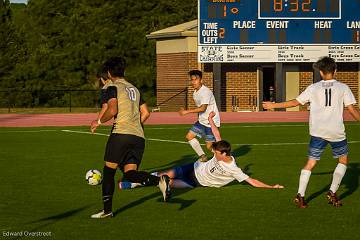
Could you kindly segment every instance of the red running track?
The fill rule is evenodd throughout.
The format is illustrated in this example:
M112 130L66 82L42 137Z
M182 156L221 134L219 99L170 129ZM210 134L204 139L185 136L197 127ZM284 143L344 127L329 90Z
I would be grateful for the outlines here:
M69 113L70 114L0 114L0 127L28 127L51 126L89 126L92 120L96 119L97 115L96 113L73 114ZM220 113L222 123L242 123L285 122L308 122L308 112L301 111L303 112L224 112ZM183 116L179 116L178 112L153 112L145 125L165 124L193 124L196 120L196 115L194 114ZM349 113L345 112L344 117L345 121L353 121L353 120ZM107 125L111 125L110 121Z

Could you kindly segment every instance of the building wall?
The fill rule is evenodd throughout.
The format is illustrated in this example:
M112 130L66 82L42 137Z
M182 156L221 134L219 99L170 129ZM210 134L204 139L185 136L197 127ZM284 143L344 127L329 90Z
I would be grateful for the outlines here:
M192 95L191 88L189 88L189 81L188 72L192 69L198 69L198 65L197 60L196 53L166 53L164 54L157 54L157 90L156 88L157 96L157 105L159 105L161 111L178 111L180 107L186 107L187 103L189 103L188 99L192 99Z
M359 102L359 85L360 73L359 64L357 63L349 63L345 64L341 62L338 66L339 71L336 73L335 78L340 81L348 85L350 88L356 99L357 103Z

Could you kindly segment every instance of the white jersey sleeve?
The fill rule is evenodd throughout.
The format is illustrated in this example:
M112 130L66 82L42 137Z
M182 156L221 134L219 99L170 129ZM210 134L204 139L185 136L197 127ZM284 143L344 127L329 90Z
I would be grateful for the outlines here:
M233 170L233 177L239 182L241 182L249 178L249 176L242 171L239 167L235 168Z
M356 104L356 100L352 92L348 86L346 85L345 84L344 97L344 105L347 106L354 104Z
M307 87L306 90L301 93L296 99L301 105L303 105L309 102L310 102L311 94L312 85L311 85Z

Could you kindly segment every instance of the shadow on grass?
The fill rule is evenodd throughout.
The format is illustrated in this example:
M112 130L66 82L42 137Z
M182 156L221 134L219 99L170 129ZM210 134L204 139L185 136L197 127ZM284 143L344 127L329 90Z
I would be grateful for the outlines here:
M178 159L173 161L166 164L154 167L155 168L143 169L146 171L154 171L161 172L167 170L176 166L180 166L191 162L195 162L198 158L197 156L193 155L185 155Z
M232 154L235 158L238 157L245 155L249 152L251 151L251 146L249 145L242 145L240 146L235 149L233 149Z
M27 231L30 232L38 232L39 230L44 228L50 225L54 224L59 221L73 216L76 215L86 209L90 207L92 205L87 205L83 207L82 207L62 213L44 218L26 223L25 224L25 225L29 224L44 223L42 224ZM20 236L14 239L26 238L28 237L25 237Z
M343 185L345 185L346 191L339 196L340 199L342 199L353 194L358 188L359 187L360 169L360 164L358 163L349 163L348 166L347 171L343 179L342 184Z
M34 221L33 221L29 223L34 223L46 221L53 220L59 220L70 217L77 214L78 213L90 207L92 205L88 205L86 206L72 210L59 214L51 216Z
M179 196L193 189L189 188L185 188L187 189L175 189L177 190L172 189L172 196L168 202L164 203L165 204L179 204L180 206L178 210L183 210L188 207L192 205L197 200L185 200L178 197ZM144 203L145 202L152 199L158 198L157 202L163 202L163 198L161 193L160 191L148 195L143 197L128 204L114 211L114 215L120 214L120 213Z
M346 191L339 196L339 200L347 197L351 195L357 190L359 186L360 168L359 169L360 165L359 163L350 163L348 165L346 173L342 181L341 186L345 186ZM314 193L307 198L308 203L309 202L319 196L326 193L329 189L330 188L330 184L329 184L319 191ZM311 175L320 175L333 174L332 170L331 172L328 172L314 173Z

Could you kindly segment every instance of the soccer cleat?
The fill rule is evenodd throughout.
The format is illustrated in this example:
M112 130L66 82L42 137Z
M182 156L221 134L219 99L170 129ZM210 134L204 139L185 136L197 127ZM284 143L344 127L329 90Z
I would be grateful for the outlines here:
M98 219L108 218L112 218L113 217L113 213L112 212L108 213L105 213L103 209L102 211L101 211L98 213L91 215L91 218Z
M170 185L170 180L169 176L165 175L162 175L160 178L159 185L158 185L163 195L164 202L167 202L170 198L171 194Z
M295 198L294 201L294 202L297 206L299 208L307 208L308 206L304 199L304 197L303 197L298 193Z
M336 194L337 193L334 193L330 190L327 194L326 196L328 201L328 204L332 204L333 206L338 207L342 206L342 204L340 200L338 198Z
M202 154L198 160L201 162L207 162L208 160L207 156L204 154L203 155Z

